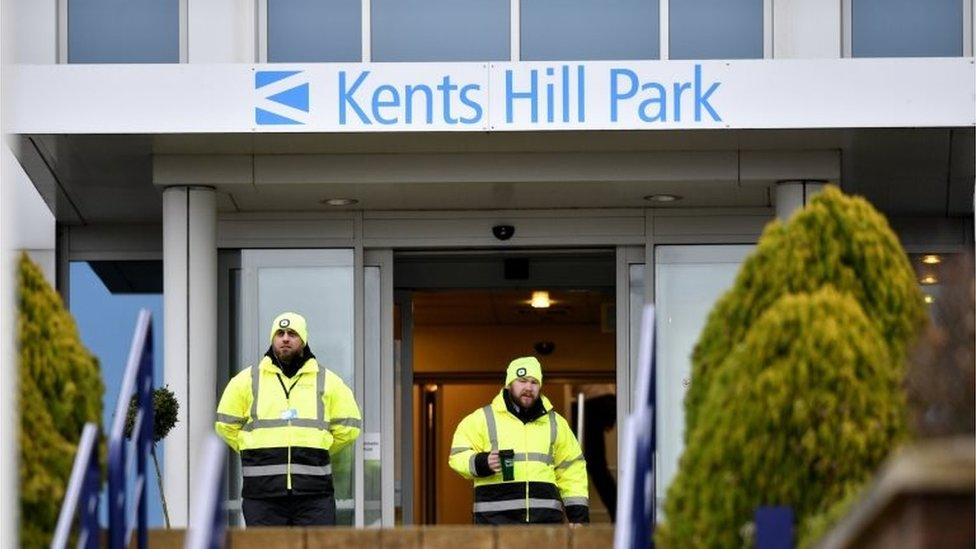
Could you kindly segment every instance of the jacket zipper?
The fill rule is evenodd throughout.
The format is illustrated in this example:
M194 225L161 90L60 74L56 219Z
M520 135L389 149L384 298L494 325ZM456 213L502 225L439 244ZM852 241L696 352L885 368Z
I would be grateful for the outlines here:
M287 478L287 490L291 492L292 488L291 466L292 462L291 452L292 448L291 429L288 429L288 434L287 468L286 472ZM286 394L286 403L289 411L291 409L290 402L290 396ZM291 421L289 418L288 424L291 425Z
M291 430L288 428L287 445L286 483L286 489L291 492L292 488L292 478L291 473L292 457L291 459L292 447ZM281 385L286 397L286 409L290 411L292 408L290 404L290 389L287 389L279 374L276 374L277 379ZM292 385L292 390L298 382L298 377ZM291 417L288 420L288 426L291 426ZM296 376L301 376L301 373L296 373Z
M529 508L529 481L527 478L525 481L525 502L526 516L525 520L527 524L530 521ZM529 448L528 443L528 424L523 423L523 449L525 450ZM528 466L528 462L526 461L526 466Z

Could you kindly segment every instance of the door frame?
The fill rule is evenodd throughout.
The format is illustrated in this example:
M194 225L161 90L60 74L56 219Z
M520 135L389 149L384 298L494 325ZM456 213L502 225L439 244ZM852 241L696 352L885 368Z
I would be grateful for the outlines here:
M362 330L364 346L364 374L375 368L379 369L380 386L376 389L364 386L363 393L365 399L378 396L381 416L380 421L379 443L381 486L381 526L393 528L395 521L395 408L395 374L393 328L394 303L393 282L393 249L372 249L364 251L362 277L365 278L367 269L379 269L378 296L364 296L364 309L366 303L376 299L379 306L378 326L372 326L369 318L365 318ZM379 337L378 356L374 357L365 352L365 347L378 332ZM363 446L367 434L364 414ZM365 465L365 448L363 462Z
M641 306L648 301L648 270L646 260L646 251L644 246L617 246L616 251L616 282L615 286L616 302L616 381L618 433L623 433L620 429L621 422L632 410L632 395L633 379L636 369L636 348L639 343L632 338L634 316L631 301L631 288L630 271L632 266L639 265L644 266L643 285L643 298ZM624 437L618 435L617 446L617 455L622 457ZM640 322L640 306L635 321ZM620 473L619 469L620 461L618 457L618 479Z

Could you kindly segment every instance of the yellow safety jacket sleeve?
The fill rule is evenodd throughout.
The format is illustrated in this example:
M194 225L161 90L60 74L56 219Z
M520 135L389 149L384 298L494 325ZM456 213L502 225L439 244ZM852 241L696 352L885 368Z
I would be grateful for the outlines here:
M556 482L565 505L588 505L588 479L585 460L579 443L566 420L560 414L554 414L557 422L557 436L554 448L554 466Z
M327 370L326 379L326 394L323 396L329 419L329 429L334 439L330 452L337 453L347 446L354 442L361 432L362 424L361 414L352 391L339 376Z
M242 426L249 420L251 403L251 379L250 368L246 368L233 377L226 387L218 404L215 425L215 432L235 451L240 452L240 443L239 436Z
M484 415L480 409L463 419L458 425L455 431L450 449L449 464L452 469L464 478L468 480L475 478L476 474L474 460L477 453L490 451L490 444L487 439Z

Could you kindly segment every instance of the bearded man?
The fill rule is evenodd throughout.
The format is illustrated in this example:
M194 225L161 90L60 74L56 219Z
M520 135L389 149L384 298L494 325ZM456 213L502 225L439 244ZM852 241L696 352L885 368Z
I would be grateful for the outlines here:
M451 468L464 478L474 481L473 523L491 525L557 523L567 521L571 526L589 522L588 483L585 461L579 444L566 420L554 410L549 400L540 394L543 377L541 363L535 357L521 357L512 361L507 368L505 385L491 403L473 412L463 419L455 431L449 461Z

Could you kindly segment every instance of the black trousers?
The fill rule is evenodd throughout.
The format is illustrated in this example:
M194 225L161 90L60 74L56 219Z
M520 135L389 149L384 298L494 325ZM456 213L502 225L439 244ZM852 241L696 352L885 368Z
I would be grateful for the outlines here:
M245 522L248 527L261 526L334 526L336 522L336 505L334 496L316 495L308 495L298 496L293 495L273 498L243 498L242 508Z

